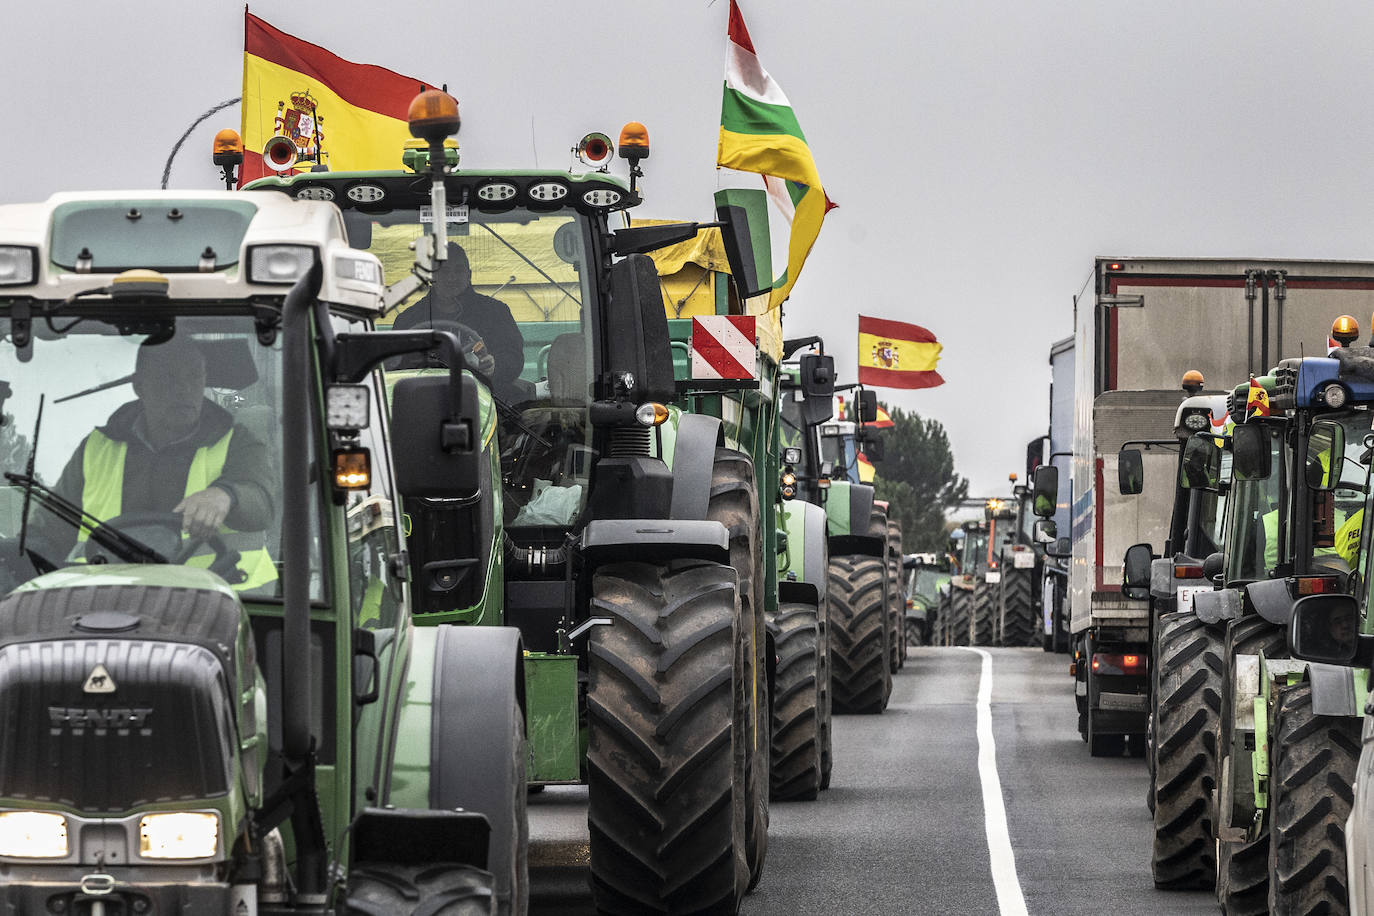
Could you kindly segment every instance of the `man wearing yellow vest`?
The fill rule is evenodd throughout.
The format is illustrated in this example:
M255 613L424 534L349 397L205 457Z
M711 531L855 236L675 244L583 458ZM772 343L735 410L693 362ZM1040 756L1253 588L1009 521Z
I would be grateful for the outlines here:
M243 579L233 587L243 590L259 588L276 580L276 571L262 534L273 516L272 496L266 482L271 471L266 445L234 421L229 412L205 397L206 365L204 353L186 338L175 338L160 344L145 343L138 349L132 383L137 399L116 409L105 425L92 431L82 442L64 470L55 490L103 522L132 512L181 514L183 531L194 540L218 535L241 555L237 567ZM207 547L187 561L190 565L209 566L213 556ZM42 533L50 545L61 541L50 528ZM71 549L70 532L59 556ZM76 533L76 542L88 540L87 531Z

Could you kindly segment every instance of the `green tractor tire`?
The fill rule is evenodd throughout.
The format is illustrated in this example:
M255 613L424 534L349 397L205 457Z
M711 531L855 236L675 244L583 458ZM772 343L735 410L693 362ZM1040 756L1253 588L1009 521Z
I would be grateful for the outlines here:
M1207 626L1189 611L1163 615L1158 621L1158 703L1154 726L1156 766L1152 868L1155 887L1163 889L1211 889L1215 884L1216 868L1214 793L1218 731L1221 714L1224 642L1219 628Z
M1270 821L1270 912L1278 915L1349 912L1344 829L1352 807L1354 781L1361 749L1362 719L1354 716L1328 717L1313 714L1311 683L1302 683L1282 688L1277 695L1271 741Z
M739 616L736 571L713 562L678 560L666 564L626 563L601 566L592 580L593 613L613 619L613 626L594 627L588 639L588 815L592 894L598 913L636 916L645 912L736 914L748 877L745 834L748 709L743 697L744 667L738 634L748 626Z
M1003 571L998 595L999 645L1011 647L1035 646L1040 642L1037 627L1038 617L1033 598L1033 569L1020 569L1008 568Z
M949 646L970 646L971 628L971 609L974 595L971 590L959 588L952 588L950 597L949 614Z
M1255 841L1218 842L1217 898L1224 911L1237 916L1267 914L1269 893L1268 884L1270 835L1267 825ZM1230 621L1226 638L1224 691L1222 697L1217 786L1219 795L1225 783L1220 770L1232 748L1235 669L1235 659L1241 655L1255 655L1263 652L1268 658L1285 657L1287 653L1287 637L1283 629L1255 615ZM1248 824L1254 813L1252 805L1243 805L1233 812L1232 821L1238 825ZM1220 805L1228 801L1219 797ZM1248 767L1248 762L1239 765Z
M888 580L891 592L889 638L889 645L892 656L891 670L894 674L905 666L907 643L905 637L905 598L902 586L902 534L900 524L889 518L886 523Z
M393 863L357 863L349 871L346 901L343 911L348 916L489 916L493 911L494 886L492 873L470 866L443 864L406 865Z
M716 448L707 517L723 524L729 534L731 566L738 572L742 626L741 641L746 675L741 684L748 713L749 730L746 739L746 842L749 871L748 889L754 888L762 877L768 844L771 738L771 720L767 674L767 612L764 606L762 550L758 538L760 516L753 461L746 455L733 449Z
M994 603L995 593L994 587L979 579L972 594L971 613L972 646L988 646L993 644L994 615L995 611Z
M885 564L883 558L863 555L831 557L829 568L832 703L835 713L881 713L885 707L890 677L886 647L886 619L884 599Z
M821 733L818 650L819 636L818 608L811 603L782 603L775 621L777 662L773 708L771 763L771 797L776 800L815 800L821 788Z
M919 620L911 617L904 617L904 634L906 646L908 651L912 648L919 648L925 645L925 628Z

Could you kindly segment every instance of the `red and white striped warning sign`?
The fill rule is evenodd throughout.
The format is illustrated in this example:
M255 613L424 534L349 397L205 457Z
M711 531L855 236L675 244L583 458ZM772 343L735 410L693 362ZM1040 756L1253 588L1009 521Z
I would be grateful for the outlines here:
M757 353L754 316L730 316L715 315L693 317L691 374L693 379L751 379L756 377Z

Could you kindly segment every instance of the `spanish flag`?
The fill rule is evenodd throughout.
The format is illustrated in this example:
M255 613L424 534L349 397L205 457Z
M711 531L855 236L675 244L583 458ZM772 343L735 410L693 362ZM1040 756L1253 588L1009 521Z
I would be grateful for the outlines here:
M858 380L861 384L878 387L917 389L941 386L945 382L936 370L942 347L929 330L913 324L859 315Z
M318 46L284 33L245 10L245 47L241 111L245 160L240 170L240 184L276 173L264 163L262 153L267 142L277 136L287 137L297 148L298 166L286 172L307 171L318 164L335 171L399 168L404 144L410 137L406 116L411 100L428 85L381 67L351 63Z
M776 279L770 297L770 309L778 307L787 298L820 231L825 214L834 207L822 189L815 162L787 97L759 61L736 1L730 0L726 68L717 159L717 166L763 174L767 193L791 226L786 273Z
M863 452L857 452L856 456L857 470L860 483L872 483L876 476L876 468Z
M895 424L887 410L881 405L876 405L876 419L869 425L877 429L893 428Z
M1270 409L1268 392L1257 380L1251 377L1247 400L1246 414L1248 419L1259 417L1270 417Z

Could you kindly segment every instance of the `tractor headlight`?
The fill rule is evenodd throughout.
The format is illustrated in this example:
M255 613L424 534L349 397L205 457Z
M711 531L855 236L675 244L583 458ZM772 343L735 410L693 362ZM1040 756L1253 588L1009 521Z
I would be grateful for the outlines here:
M139 822L139 849L141 857L155 859L202 859L214 856L218 849L219 815L212 812L174 812L145 815Z
M69 846L66 819L61 813L34 811L0 811L0 856L31 858L65 858L69 853Z
M1321 393L1326 405L1334 409L1338 409L1344 406L1347 400L1347 393L1345 388L1339 384L1330 384L1323 388Z
M306 274L314 263L315 251L313 247L300 245L261 245L250 248L248 254L250 282L268 284L293 284Z
M15 285L30 285L36 282L37 252L35 248L14 246L0 246L0 285L6 286Z
M1183 419L1184 424L1190 431L1201 431L1207 428L1210 424L1210 413L1206 412L1186 413Z

